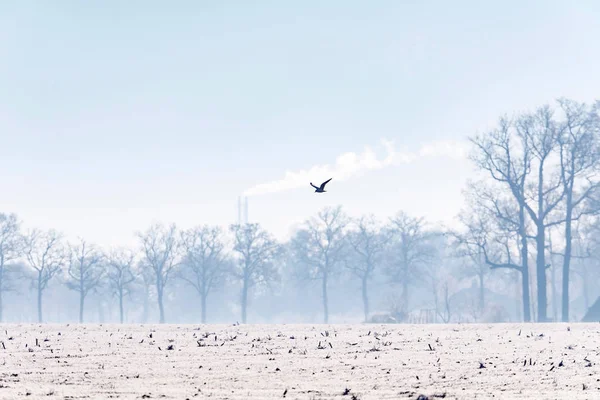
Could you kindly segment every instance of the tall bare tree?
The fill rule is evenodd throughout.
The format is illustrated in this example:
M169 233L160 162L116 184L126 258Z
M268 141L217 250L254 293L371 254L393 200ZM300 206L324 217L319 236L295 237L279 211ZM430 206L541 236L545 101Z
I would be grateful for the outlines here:
M207 315L206 306L209 293L223 284L229 264L225 250L225 240L223 230L219 227L201 226L189 230L182 233L182 241L185 253L179 277L187 282L198 292L201 302L201 319L202 323L206 323Z
M548 106L542 106L534 114L522 116L517 126L520 136L526 140L533 155L532 159L536 173L529 190L525 193L525 199L532 199L524 201L525 208L536 228L535 240L536 244L536 269L538 322L547 322L547 283L546 270L549 266L546 262L546 229L563 222L562 218L553 216L553 212L562 201L565 195L564 186L560 174L553 173L552 167L553 157L557 152L558 144L558 138L562 135L561 128L554 118L554 111Z
M497 129L471 139L475 147L472 158L477 166L502 186L514 197L519 209L519 225L523 230L527 225L524 219L528 215L535 227L534 239L536 246L536 269L538 321L547 321L547 289L546 270L548 266L545 259L546 239L546 229L561 223L561 219L554 216L553 213L564 197L562 178L551 169L558 157L555 157L561 129L554 119L553 112L549 106L543 106L533 113L524 114L513 120L503 117ZM520 230L522 260L527 260L527 241L530 235L526 232Z
M103 256L94 246L89 244L84 240L80 238L79 243L69 246L68 268L67 272L68 274L67 287L79 293L79 322L83 323L85 300L87 296L91 291L99 286L104 275L105 271L103 263Z
M554 321L559 321L559 308L560 304L558 286L557 267L559 263L557 262L558 256L564 257L564 254L558 251L556 245L555 232L561 228L555 226L555 229L548 230L548 241L547 247L549 255L549 260L550 268L549 266L550 284L551 296L550 296L552 307L552 317Z
M421 273L420 269L433 260L435 256L435 249L431 241L432 237L432 233L426 229L424 218L417 218L409 216L406 212L400 211L394 217L390 218L389 225L389 230L391 235L390 246L390 256L387 271L393 281L402 284L402 301L406 311L409 309L409 289L410 283L418 279Z
M484 262L493 270L503 268L517 271L521 274L523 317L526 322L531 321L531 307L530 298L527 241L527 227L523 207L515 203L514 198L509 195L503 197L499 194L492 191L481 182L471 184L466 192L467 196L467 207L459 215L459 219L465 229L459 233L454 231L453 236L457 241L455 246L459 253L465 255L473 257L475 262L483 257ZM515 257L514 252L518 253Z
M11 290L12 288L8 279L8 268L11 262L21 256L22 248L19 234L20 224L16 214L8 214L0 213L0 322L3 322L3 293Z
M159 310L159 323L165 323L164 300L165 289L179 264L180 260L180 244L178 240L177 229L175 225L165 226L161 224L154 224L144 233L139 233L138 236L142 244L143 260L142 264L152 276L155 285Z
M324 320L326 324L329 320L328 287L329 280L336 275L344 264L344 259L346 255L347 245L345 234L345 229L348 223L348 219L340 206L335 207L326 207L313 217L306 221L304 227L296 233L292 240L291 246L295 257L302 269L304 278L312 280L320 280L321 284Z
M43 322L43 314L42 310L43 294L52 278L63 269L67 261L67 255L62 240L62 236L54 230L43 231L35 229L31 231L23 237L24 243L24 251L28 264L36 272L32 282L37 287L37 296L38 322Z
M562 322L569 322L569 298L570 266L572 255L572 223L586 215L598 213L600 209L595 203L586 202L591 196L595 196L600 188L600 181L597 176L600 171L600 116L598 108L566 99L560 99L559 104L565 116L564 126L558 138L560 149L560 168L565 198L565 221L564 228L565 246L563 258L562 285Z
M107 275L109 287L112 292L112 294L118 298L119 308L120 323L124 323L124 298L131 293L133 283L136 281L137 274L134 268L135 262L135 255L131 250L123 248L115 249L108 255Z
M257 285L263 284L267 285L273 281L278 279L279 274L275 264L276 257L281 254L282 248L272 236L257 223L248 223L244 224L235 224L230 226L230 230L234 236L233 251L238 254L238 260L234 265L231 272L234 278L240 281L242 285L241 298L241 304L242 322L246 324L247 318L248 294L250 289Z
M363 216L358 219L353 221L353 227L351 231L347 233L347 239L351 246L350 256L346 258L346 265L354 275L356 275L361 281L362 294L365 322L369 317L369 306L368 283L372 277L376 267L382 264L389 237L372 214L368 216Z

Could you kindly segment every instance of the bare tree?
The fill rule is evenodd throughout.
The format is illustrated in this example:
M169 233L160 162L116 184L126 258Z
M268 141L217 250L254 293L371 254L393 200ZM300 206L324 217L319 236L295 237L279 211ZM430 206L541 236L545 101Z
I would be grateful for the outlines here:
M329 279L339 272L340 267L343 266L347 244L344 231L349 221L340 206L334 208L328 207L319 212L317 216L306 221L304 228L298 231L292 240L291 245L295 257L303 269L304 278L312 280L320 280L321 282L324 322L329 322L328 286Z
M524 202L520 202L513 193L495 189L481 181L470 183L466 192L467 196L467 210L461 213L460 219L468 230L459 248L472 256L474 260L483 258L485 264L489 266L492 270L501 268L514 270L520 273L522 285L522 300L524 320L528 322L531 320L529 278L528 241L531 237L528 233L530 229L526 215ZM512 175L517 177L515 191L520 192L524 191L526 169L523 164L518 166L512 165ZM510 143L501 141L499 146L510 154ZM517 256L512 255L513 247L519 251ZM498 247L500 251L492 251Z
M558 256L565 256L557 250L555 245L556 241L553 238L553 233L558 229L548 229L548 242L547 247L549 254L549 263L550 281L552 312L552 316L554 321L559 321L559 313L558 311L560 302L559 297L558 287L557 280L557 261Z
M120 323L124 323L124 298L131 293L132 285L136 280L136 273L134 269L135 255L130 249L119 248L112 251L108 257L108 262L107 275L109 287L113 295L117 297L119 304L119 309Z
M136 270L138 271L138 276L141 277L141 290L136 292L137 294L142 296L142 313L141 320L143 323L147 323L149 318L151 300L154 295L156 278L154 278L154 274L151 266L145 264L145 260L143 259L138 261Z
M423 218L415 218L410 216L404 212L400 211L394 217L390 218L389 228L391 236L390 245L390 258L387 271L393 281L402 284L402 302L407 311L409 308L409 284L420 277L420 269L433 260L435 256L435 249L431 241L433 234L425 228L425 222Z
M600 168L600 148L599 144L600 124L600 116L596 107L591 107L562 98L559 103L565 115L564 127L561 129L562 135L558 136L558 140L560 147L560 168L565 198L565 223L564 228L565 246L563 260L562 283L562 322L569 322L569 298L570 266L572 255L572 223L586 215L600 212L600 207L595 207L593 202L591 207L586 207L586 200L597 193L600 187L600 181L597 177Z
M531 182L530 190L526 191L524 204L525 208L536 228L535 240L536 244L536 268L538 319L539 323L547 321L547 287L546 270L548 266L545 259L546 247L546 229L563 222L563 218L553 218L552 213L562 201L565 195L564 186L560 174L552 173L552 157L556 152L558 145L558 138L562 135L561 128L554 119L554 114L548 105L540 108L533 114L522 117L517 125L518 132L529 144L536 169L535 179Z
M434 292L435 298L436 314L445 324L449 323L452 317L452 313L450 303L449 285L448 281L445 281L439 285L442 286ZM438 304L441 302L439 300L440 296L443 302L443 305Z
M372 277L376 267L382 264L386 246L389 240L389 234L387 236L373 215L361 217L353 222L354 228L346 235L351 247L350 257L346 257L346 265L352 273L358 277L361 281L362 295L364 311L365 321L369 319L369 307L368 282Z
M272 236L257 223L248 223L244 224L235 224L230 226L230 230L234 236L233 250L240 256L232 269L232 276L242 283L241 300L241 304L242 322L246 324L247 318L248 294L250 289L256 285L265 284L267 285L278 278L279 274L275 265L275 260L282 250L281 247Z
M525 219L524 208L514 203L514 198L510 196L503 198L493 192L481 182L476 184L471 184L467 192L467 208L459 214L459 219L465 229L462 233L452 233L457 242L455 246L460 253L474 256L477 260L482 256L484 261L492 270L503 268L517 271L521 274L523 317L526 322L531 321L531 312L527 250L527 228Z
M480 246L472 245L469 237L472 232L468 228L466 232L449 231L445 233L452 238L457 239L455 243L449 242L450 254L447 255L448 258L456 258L463 261L463 266L461 269L461 275L467 278L476 277L479 285L478 313L483 313L485 306L485 282L487 277L490 272L490 266L486 263L483 250ZM465 218L464 213L459 213L459 221L464 222Z
M485 295L487 278L490 272L490 268L486 261L480 248L478 251L468 252L464 255L467 261L462 271L467 278L475 277L477 279L479 291L477 308L478 307L478 312L483 313L486 305L486 297Z
M22 248L19 234L20 224L16 214L8 214L0 213L0 322L3 322L3 293L12 290L9 279L8 270L11 262L21 256Z
M142 244L143 257L143 261L142 265L149 270L148 272L153 278L157 296L159 311L159 323L165 323L164 300L165 289L175 271L179 264L179 256L180 244L177 237L177 227L173 224L167 227L160 224L154 224L144 233L137 234Z
M62 241L62 236L57 232L53 230L46 231L32 230L24 238L24 252L28 263L36 272L32 282L37 287L37 297L38 319L40 323L43 321L42 304L42 296L50 281L56 274L60 272L65 265L67 259L65 250Z
M69 246L68 273L67 287L79 293L79 323L83 322L85 300L90 291L98 287L100 284L105 272L104 265L102 264L103 258L102 254L81 238L78 244Z
M182 233L182 241L185 253L179 277L188 283L198 292L201 302L201 319L202 323L206 323L207 311L206 313L207 298L210 292L223 284L226 274L229 261L226 256L225 251L224 231L219 227L202 226L191 229Z
M522 115L514 121L505 117L500 120L499 128L488 133L471 139L476 148L472 157L476 165L507 190L516 201L518 209L518 226L522 229L519 233L521 244L521 261L527 260L527 242L529 235L524 230L526 226L525 215L530 218L536 229L534 237L536 245L536 269L538 321L547 321L547 303L546 270L548 266L545 261L546 229L560 223L561 219L553 218L552 214L565 196L560 174L552 173L553 156L556 152L561 129L553 119L553 111L547 106L539 108L535 113Z

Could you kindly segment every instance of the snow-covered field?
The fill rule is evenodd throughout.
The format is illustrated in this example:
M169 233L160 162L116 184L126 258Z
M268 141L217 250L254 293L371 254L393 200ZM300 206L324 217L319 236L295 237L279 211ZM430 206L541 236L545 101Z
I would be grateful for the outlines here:
M591 399L600 397L600 324L396 325L132 325L23 325L1 324L0 331L0 398L87 399L131 398L216 399L333 399L416 399L421 394L433 399Z

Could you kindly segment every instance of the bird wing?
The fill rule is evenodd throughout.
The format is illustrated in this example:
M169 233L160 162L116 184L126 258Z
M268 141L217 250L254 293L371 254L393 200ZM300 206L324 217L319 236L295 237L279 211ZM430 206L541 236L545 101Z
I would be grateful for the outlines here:
M312 181L310 184L313 188L318 189L320 189L318 187L313 184L312 185Z
M331 177L330 179L322 183L320 189L324 189L325 185L330 181L333 179Z

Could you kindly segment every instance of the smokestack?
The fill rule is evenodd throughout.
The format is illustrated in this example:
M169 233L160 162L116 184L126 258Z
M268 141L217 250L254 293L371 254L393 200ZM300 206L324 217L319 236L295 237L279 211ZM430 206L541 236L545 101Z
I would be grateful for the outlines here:
M241 200L241 196L239 196L238 199L238 224L242 224L242 213Z
M244 218L246 225L248 222L248 199L249 198L245 197L244 212Z

